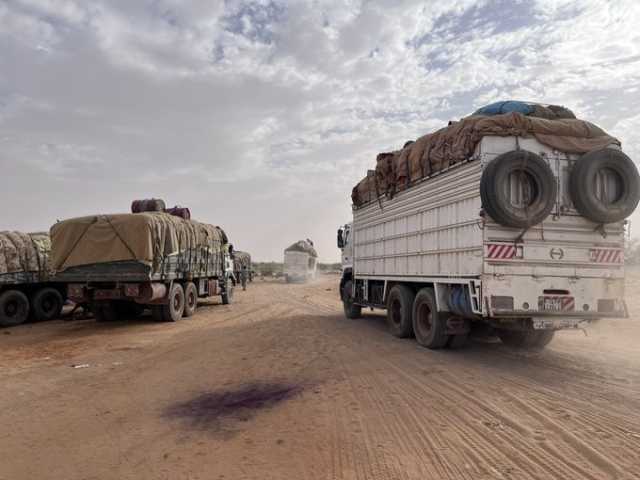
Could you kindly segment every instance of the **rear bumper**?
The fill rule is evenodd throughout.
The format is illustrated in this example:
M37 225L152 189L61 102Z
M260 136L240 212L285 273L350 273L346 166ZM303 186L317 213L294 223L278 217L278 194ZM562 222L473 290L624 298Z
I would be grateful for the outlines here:
M524 317L547 319L569 318L590 320L601 318L628 318L628 313L624 298L624 278L588 278L544 277L505 275L484 275L482 279L483 311L484 316L495 318ZM555 297L561 300L561 309L544 310L544 297Z

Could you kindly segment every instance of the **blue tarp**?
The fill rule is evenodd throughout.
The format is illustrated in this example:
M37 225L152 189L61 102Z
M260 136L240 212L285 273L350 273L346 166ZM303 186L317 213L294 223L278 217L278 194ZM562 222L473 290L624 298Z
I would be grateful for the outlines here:
M527 116L534 112L534 107L531 105L524 102L511 100L513 101L506 101L496 102L478 109L473 115L483 115L490 116L514 112L520 113Z

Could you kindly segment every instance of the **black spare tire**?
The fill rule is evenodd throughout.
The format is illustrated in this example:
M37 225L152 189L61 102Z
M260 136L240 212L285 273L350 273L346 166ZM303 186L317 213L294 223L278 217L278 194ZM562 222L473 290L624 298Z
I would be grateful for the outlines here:
M586 218L597 223L612 223L620 221L628 217L637 207L640 197L640 180L637 169L632 160L623 152L608 148L587 153L578 160L572 170L569 182L569 189L572 200L577 211Z
M549 214L553 208L556 200L557 188L556 180L550 167L538 154L524 150L505 152L491 161L484 169L480 186L483 209L493 220L504 226L518 228L527 228L543 221Z

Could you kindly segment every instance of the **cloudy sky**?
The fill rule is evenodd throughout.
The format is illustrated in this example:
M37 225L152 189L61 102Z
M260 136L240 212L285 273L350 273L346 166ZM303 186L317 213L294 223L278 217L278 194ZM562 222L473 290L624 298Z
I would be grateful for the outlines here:
M191 208L194 218L223 226L239 249L249 250L259 260L281 259L283 248L302 237L314 238L322 260L336 261L335 228L350 218L350 188L373 166L376 152L398 146L492 101L513 98L563 104L620 138L627 153L640 160L640 4L637 0L437 1L369 0L250 1L122 0L0 0L0 229L42 230L58 219L94 213L128 211L131 199L155 196Z

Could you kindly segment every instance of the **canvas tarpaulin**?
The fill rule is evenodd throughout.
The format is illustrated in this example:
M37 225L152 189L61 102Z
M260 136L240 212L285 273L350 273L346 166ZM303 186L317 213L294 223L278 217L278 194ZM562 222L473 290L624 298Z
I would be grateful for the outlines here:
M371 201L381 195L393 196L396 192L405 189L413 182L471 158L477 145L484 136L513 136L527 138L533 137L541 143L561 152L577 154L583 154L615 144L620 145L619 141L592 123L582 120L567 118L552 120L526 116L516 112L492 116L471 116L456 122L451 122L447 127L421 137L414 142L408 142L404 148L398 151L378 155L375 174L369 173L352 191L353 204L358 206Z
M0 275L10 273L35 272L48 273L49 269L49 265L48 261L51 248L51 242L48 234L44 233L28 233L4 231L0 233Z
M227 237L223 230L218 227L180 218L166 213L155 212L130 214L95 215L65 220L54 225L51 229L51 266L56 271L63 271L68 268L78 266L132 260L151 265L155 270L165 258L188 251L193 252L202 251L203 255L209 254L220 255L227 244Z
M318 257L317 253L312 243L307 240L300 240L291 245L285 249L285 252L292 251L302 252L307 253L312 257Z

